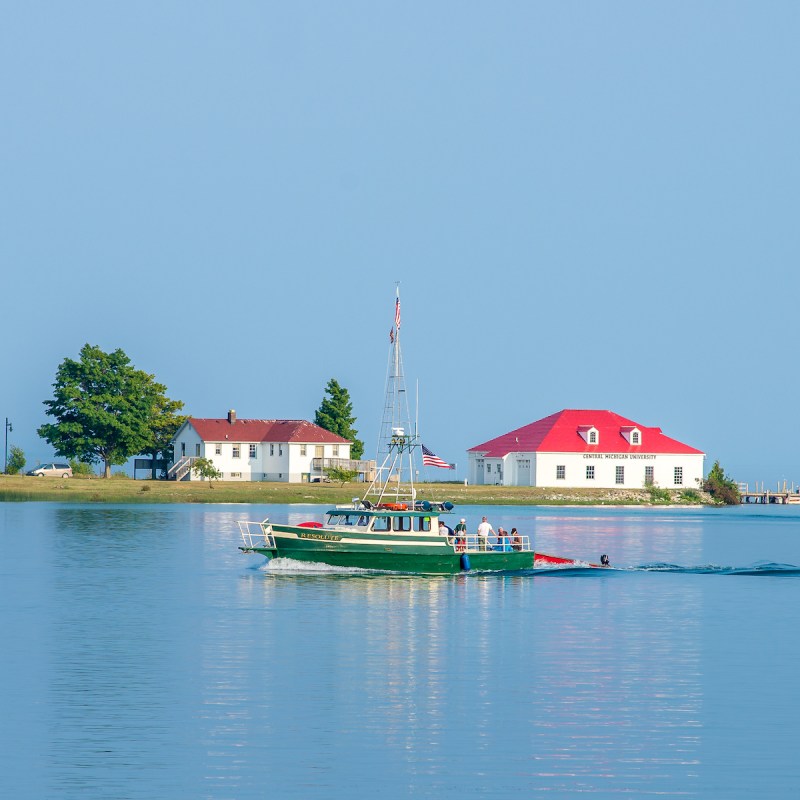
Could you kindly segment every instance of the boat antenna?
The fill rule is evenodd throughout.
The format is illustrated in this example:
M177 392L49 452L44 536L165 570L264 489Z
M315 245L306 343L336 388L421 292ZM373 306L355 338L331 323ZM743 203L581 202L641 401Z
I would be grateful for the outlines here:
M385 400L376 460L380 465L366 495L379 495L378 502L382 502L385 495L389 494L397 501L409 500L413 503L415 496L414 482L415 472L415 452L418 447L418 433L416 427L412 430L410 413L405 381L400 341L401 321L399 280L396 284L396 296L393 322L389 332L390 345L386 384Z

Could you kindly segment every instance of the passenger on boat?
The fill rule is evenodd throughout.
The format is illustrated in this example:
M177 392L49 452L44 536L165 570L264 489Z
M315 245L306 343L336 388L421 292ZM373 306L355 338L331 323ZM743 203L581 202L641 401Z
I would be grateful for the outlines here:
M443 520L439 520L439 534L443 536L453 536L453 530L447 526Z
M512 527L510 536L511 540L511 544L513 549L518 551L522 549L522 539L516 527Z
M496 549L502 552L507 552L511 550L511 545L507 530L506 532L502 527L498 527L497 536L498 543Z
M493 535L494 531L486 516L482 516L482 521L479 525L477 530L478 540L478 545L480 549L487 550L489 549L488 540L489 535Z
M602 554L604 555L601 555L600 563L602 567L608 567L610 566L610 562L609 557L607 554Z
M461 518L460 522L455 526L454 530L455 540L454 540L457 551L462 552L466 549L466 545L467 527L465 518Z

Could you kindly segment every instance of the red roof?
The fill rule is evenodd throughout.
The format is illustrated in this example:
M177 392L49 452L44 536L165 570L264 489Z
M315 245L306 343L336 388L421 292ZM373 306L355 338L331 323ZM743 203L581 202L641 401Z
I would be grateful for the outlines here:
M501 458L513 452L624 453L689 454L704 455L703 452L664 435L659 427L645 427L608 410L580 410L566 409L471 448L468 452L476 452L490 458ZM641 444L632 446L622 434L623 430L629 432L635 426L641 433ZM587 431L592 427L598 430L598 444L589 445L579 431Z
M188 423L192 425L203 441L213 442L226 440L240 442L270 442L329 443L336 444L351 442L306 420L267 420L237 419L232 424L227 418L215 419L189 418Z

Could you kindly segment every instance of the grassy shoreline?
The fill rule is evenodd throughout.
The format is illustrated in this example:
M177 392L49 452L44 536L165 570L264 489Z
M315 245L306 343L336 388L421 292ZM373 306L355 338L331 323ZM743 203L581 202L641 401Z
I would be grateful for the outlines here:
M149 503L331 504L348 502L364 492L364 484L352 483L343 485L231 482L215 482L212 489L208 482L172 482L113 478L109 479L76 477L71 479L0 475L0 502L70 502L127 504ZM656 501L646 489L568 489L490 486L464 486L460 484L423 484L417 487L418 499L449 500L457 505L612 506L693 506L713 503L707 495L699 492L701 500L684 498L681 492L671 491Z

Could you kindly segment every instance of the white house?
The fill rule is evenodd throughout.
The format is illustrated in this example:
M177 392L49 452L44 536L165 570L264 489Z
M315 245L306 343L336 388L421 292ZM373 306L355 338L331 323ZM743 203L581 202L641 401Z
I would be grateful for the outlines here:
M468 474L470 483L546 487L640 488L651 483L663 488L696 488L703 479L704 452L666 436L659 427L645 427L608 410L564 410L476 446L468 450Z
M197 480L190 464L198 457L207 457L222 474L223 480L306 482L324 477L323 467L336 466L359 470L362 478L371 479L370 469L374 470L374 462L350 461L351 442L306 420L272 420L238 419L232 409L225 419L209 419L189 418L179 429L173 438L175 461L168 473L168 477L183 480Z

